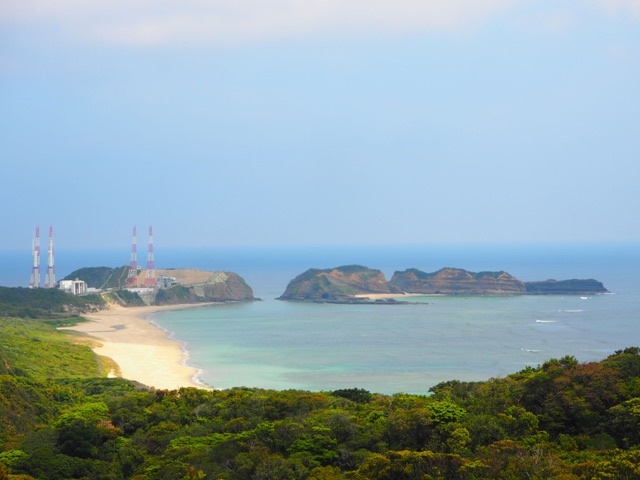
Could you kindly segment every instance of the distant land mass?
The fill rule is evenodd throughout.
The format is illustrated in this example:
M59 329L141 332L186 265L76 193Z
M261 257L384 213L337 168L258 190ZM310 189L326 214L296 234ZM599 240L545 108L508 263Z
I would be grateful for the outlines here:
M350 265L329 269L310 269L298 276L289 283L283 295L278 298L282 300L309 301L324 303L370 303L369 299L360 299L355 295L368 294L401 294L401 290L387 282L382 271L358 265Z
M168 280L166 288L160 288L150 291L141 290L137 291L123 290L129 267L125 266L119 268L101 267L87 267L76 270L68 275L64 280L72 280L76 279L85 281L90 288L103 289L116 289L111 295L115 301L125 306L130 306L143 304L152 305L169 305L187 303L215 302L250 301L256 300L252 289L240 275L232 272L206 271L191 269L161 269L155 271L156 278L163 277ZM138 284L143 285L145 275L144 270L139 270L138 275ZM138 301L132 297L139 297Z
M603 293L608 293L608 291L601 282L593 279L575 279L558 281L551 279L543 281L527 282L525 284L528 294L559 294L563 295L570 294L583 295Z
M216 302L227 302L250 301L256 300L252 289L241 276L233 272L213 271L206 271L190 269L178 269L174 270L156 270L157 275L176 278L177 285L164 289L156 290L155 305L167 305L181 303Z
M432 273L424 272L414 268L395 273L388 282L381 271L358 265L350 265L327 269L310 269L293 279L288 285L280 300L306 301L322 303L394 303L392 298L374 300L362 296L369 294L373 296L384 294L389 296L407 294L440 295L540 295L544 294L563 295L579 295L609 293L602 283L594 279L550 280L535 282L524 282L503 271L488 271L476 273L457 268L444 268Z
M433 273L428 273L415 269L409 269L402 272L394 272L389 284L406 293L456 295L494 295L523 294L527 293L525 283L503 271L492 272L488 271L476 273L457 268L445 268Z

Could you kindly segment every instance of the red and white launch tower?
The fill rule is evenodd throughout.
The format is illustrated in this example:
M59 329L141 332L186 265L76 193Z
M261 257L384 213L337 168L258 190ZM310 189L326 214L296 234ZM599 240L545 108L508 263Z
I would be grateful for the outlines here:
M145 287L150 288L155 288L156 284L156 279L154 263L153 240L153 236L152 225L149 228L149 242L147 259L147 263L144 283Z
M49 238L48 255L47 270L45 280L44 288L55 288L56 286L55 274L54 259L53 228L51 224L49 231Z
M40 240L39 227L37 225L34 238L32 241L32 251L33 263L31 277L29 285L29 288L40 288Z
M126 286L130 288L134 288L138 286L137 281L138 272L137 257L137 249L136 230L136 226L134 226L133 229L132 248L128 274L126 281Z

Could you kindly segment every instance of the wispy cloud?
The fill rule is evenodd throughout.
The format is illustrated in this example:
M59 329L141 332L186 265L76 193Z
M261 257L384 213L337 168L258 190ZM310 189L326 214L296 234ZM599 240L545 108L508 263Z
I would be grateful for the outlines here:
M212 44L245 43L267 39L342 34L396 33L422 31L453 31L478 24L523 2L523 0L262 0L143 0L104 0L100 1L72 0L8 0L0 5L0 18L2 23L44 25L68 40L79 40L113 44L138 45L157 45L177 43L208 43Z
M596 0L596 3L602 8L612 13L621 14L625 15L630 14L635 17L640 18L640 0Z
M577 21L575 13L565 8L556 8L545 12L542 21L543 26L548 30L554 32L562 32L567 31L573 28Z
M243 0L4 0L0 5L0 25L17 27L22 29L35 28L36 34L52 37L60 41L147 46L173 44L241 44L267 40L334 35L398 34L429 31L459 32L480 25L517 7L532 5L532 0ZM640 0L591 0L601 9L613 13L640 17ZM550 1L549 10L549 28L564 29L570 26L572 14L569 10L559 10ZM537 8L547 8L538 2Z

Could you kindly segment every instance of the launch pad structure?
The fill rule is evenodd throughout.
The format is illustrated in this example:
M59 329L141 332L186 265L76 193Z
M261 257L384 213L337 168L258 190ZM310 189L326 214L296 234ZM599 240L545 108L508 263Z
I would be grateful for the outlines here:
M53 235L53 227L51 224L49 231L48 257L47 269L44 288L56 288L55 270L54 263L54 258Z
M41 279L40 278L40 230L38 225L35 231L35 235L32 241L32 260L33 258L31 277L29 285L29 288L40 288ZM52 224L49 229L49 238L48 251L47 270L45 276L44 288L56 288L54 256L53 229Z
M33 260L31 277L29 285L29 288L40 288L40 251L39 224L36 228L35 235L32 241L32 256Z
M138 278L141 268L138 264L137 259L137 229L134 225L133 230L132 243L129 269L125 283L127 289L133 289L140 288ZM142 288L151 289L155 289L157 285L157 281L154 263L153 236L153 230L151 225L149 227L147 263L146 265L145 276L142 282Z
M38 224L32 242L32 266L29 287L33 289L41 287L41 278L40 259L41 255L40 242L40 229ZM141 269L137 262L137 229L134 225L133 230L131 253L128 272L125 282L125 288L132 289L140 288L138 277ZM146 269L142 287L146 289L155 289L158 285L154 263L153 230L152 226L149 226L148 249ZM56 280L54 257L54 247L53 226L50 224L47 263L47 267L45 277L44 288L57 288Z

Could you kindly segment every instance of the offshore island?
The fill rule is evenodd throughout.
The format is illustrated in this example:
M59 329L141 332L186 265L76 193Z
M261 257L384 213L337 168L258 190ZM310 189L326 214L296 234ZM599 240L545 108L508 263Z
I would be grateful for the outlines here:
M395 272L388 282L382 271L359 265L349 265L326 269L310 269L294 278L279 299L284 300L323 303L370 304L407 304L396 299L406 295L488 295L588 295L609 293L602 283L593 279L548 280L542 281L524 282L503 271L470 272L459 268L443 268L430 274L414 268Z

